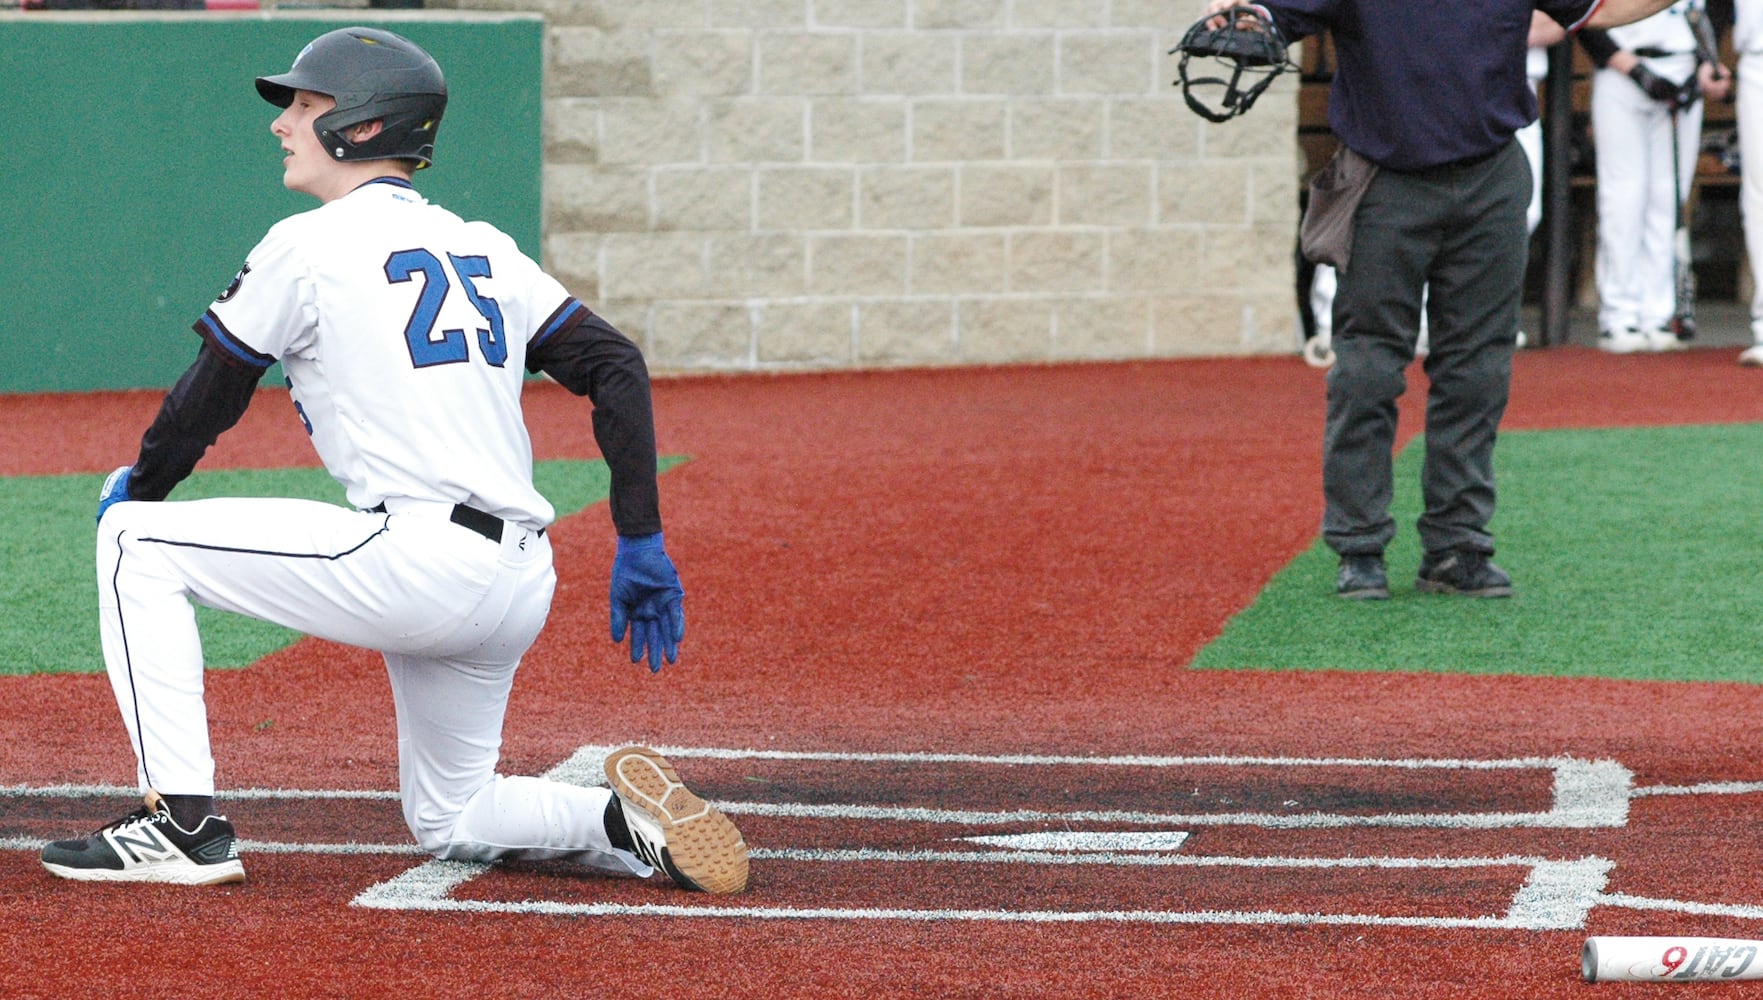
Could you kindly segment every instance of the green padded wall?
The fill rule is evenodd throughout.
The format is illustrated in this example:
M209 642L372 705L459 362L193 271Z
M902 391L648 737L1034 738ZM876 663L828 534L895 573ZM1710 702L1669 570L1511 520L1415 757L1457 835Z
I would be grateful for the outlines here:
M257 97L255 76L285 71L306 41L348 23L372 23L407 36L434 54L449 82L449 106L437 138L436 164L415 177L420 193L462 215L496 223L537 259L541 229L543 21L534 16L378 20L360 11L354 20L314 17L8 15L0 21L0 87L9 107L0 116L0 273L6 274L7 308L0 310L0 393L168 387L192 359L199 341L190 328L273 222L319 203L282 188L280 144L267 129L278 110Z

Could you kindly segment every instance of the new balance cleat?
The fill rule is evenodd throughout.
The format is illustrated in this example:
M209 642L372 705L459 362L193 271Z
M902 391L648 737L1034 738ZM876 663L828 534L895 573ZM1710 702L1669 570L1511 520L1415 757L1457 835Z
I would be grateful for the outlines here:
M234 826L223 817L210 815L192 832L179 827L159 793L148 791L143 807L105 826L85 838L52 842L41 851L42 866L59 877L83 881L142 882L199 885L244 882L245 874L237 853Z
M636 746L618 750L606 759L605 771L619 802L637 854L648 864L665 872L673 881L687 890L715 893L738 893L745 889L748 878L748 849L738 829L725 815L684 787L670 761L651 748Z

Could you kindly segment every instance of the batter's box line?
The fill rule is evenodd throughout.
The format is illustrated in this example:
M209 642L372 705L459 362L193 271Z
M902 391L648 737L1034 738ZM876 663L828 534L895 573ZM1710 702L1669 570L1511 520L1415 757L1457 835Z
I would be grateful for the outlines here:
M1490 829L1523 827L1580 829L1626 826L1633 783L1633 773L1614 761L1589 761L1567 756L1482 760L1450 758L1307 758L1248 756L1110 756L1106 757L924 753L861 753L757 750L667 746L655 748L669 757L728 760L815 761L854 763L986 764L1015 767L1056 766L1132 767L1157 769L1190 766L1223 767L1343 767L1452 770L1549 770L1553 777L1551 807L1543 812L1351 814L1315 812L1299 814L1251 813L1159 813L1139 811L948 810L917 807L739 802L717 801L717 807L730 814L790 818L920 822L974 825L1050 822L1118 823L1140 825L1244 825L1280 829L1363 827ZM583 785L603 784L604 760L618 747L585 745L548 772L546 777Z
M1622 827L1627 821L1633 774L1614 762L1582 760L1566 756L1486 760L1451 758L1302 758L1255 756L1202 756L1198 757L991 755L910 752L872 753L754 750L694 747L661 747L663 754L682 758L834 761L858 764L879 762L978 763L1014 766L1079 766L1161 768L1184 766L1237 766L1346 767L1465 770L1549 769L1553 775L1552 808L1543 812L1348 814L1314 812L1298 814L1248 813L1163 813L1103 810L1058 812L1039 810L990 811L834 804L800 804L717 801L718 808L735 815L955 824L974 826L1032 823L1109 823L1148 826L1242 825L1272 829L1363 828L1498 829L1520 827L1567 828ZM586 786L603 784L605 759L617 747L588 745L548 771L546 777ZM227 790L223 798L243 800L356 799L396 799L398 793L378 790L311 790L250 788ZM126 786L61 784L48 786L0 785L0 796L71 798L136 794ZM312 844L315 854L327 850Z
M1693 786L1687 789L1634 789L1631 771L1612 761L1588 761L1566 756L1487 760L1452 758L1305 758L1262 756L1161 756L989 755L917 752L859 753L660 746L656 748L670 757L730 760L802 761L809 760L852 763L988 764L1006 766L1076 766L1166 768L1188 766L1360 767L1369 769L1506 770L1550 770L1553 776L1552 807L1542 812L1355 814L1318 813L1157 813L1138 811L1051 812L1036 810L990 811L879 806L790 804L720 801L714 803L728 813L792 818L834 818L981 825L1072 821L1128 824L1245 825L1277 829L1351 827L1490 829L1521 827L1570 828L1621 827L1627 823L1630 797L1646 794L1751 790L1737 785ZM585 745L547 773L547 777L584 786L604 785L604 759L618 747ZM224 790L222 800L332 799L336 798L397 799L396 791L244 788ZM0 796L57 797L130 796L139 792L125 785L0 785Z
M922 922L1208 924L1389 927L1504 930L1569 930L1583 927L1589 910L1601 900L1601 891L1612 863L1596 856L1567 861L1511 858L1481 859L1484 865L1530 864L1531 872L1504 916L1430 917L1348 913L1301 913L1274 911L1056 910L1011 911L998 909L805 907L588 903L582 904L540 900L503 901L453 899L454 889L490 869L490 864L433 860L359 894L351 905L384 910L594 917L660 917L786 920L899 921ZM1474 859L1383 859L1386 866L1469 868ZM1271 859L1211 859L1206 863L1222 866L1234 863L1266 867ZM1371 859L1347 859L1361 866Z
M1546 930L1582 928L1587 914L1598 901L1613 862L1594 857L1563 861L1529 857L1404 859L1225 858L1159 854L1077 854L1011 851L974 852L760 849L752 851L754 860L921 863L934 860L967 863L1113 864L1269 868L1445 868L1529 866L1531 872L1504 916L1432 917L1256 911L1175 910L1007 911L992 909L820 908L749 906L577 903L538 900L506 901L453 899L452 891L492 867L481 863L435 860L367 889L351 905L374 909L562 915L764 919L1091 923L1322 925ZM1518 818L1541 825L1576 825L1575 818L1606 826L1612 818L1612 800L1621 799L1619 825L1626 821L1630 772L1610 762L1586 762L1571 758L1529 758L1513 761L1355 761L1350 759L1077 757L817 753L657 747L669 757L870 762L1053 764L1120 766L1239 765L1431 767L1488 769L1551 768L1555 776L1555 808L1549 814L1499 814L1505 824ZM549 778L583 784L597 783L612 747L586 746L546 773ZM1010 817L992 822L1021 822L1022 813L882 809L875 818L975 823L975 817ZM759 804L718 803L725 811L759 811ZM850 816L849 807L827 807L831 815ZM1144 822L1166 822L1173 818L1147 815ZM1074 820L1073 814L1048 814L1046 818ZM1366 817L1342 817L1356 823Z

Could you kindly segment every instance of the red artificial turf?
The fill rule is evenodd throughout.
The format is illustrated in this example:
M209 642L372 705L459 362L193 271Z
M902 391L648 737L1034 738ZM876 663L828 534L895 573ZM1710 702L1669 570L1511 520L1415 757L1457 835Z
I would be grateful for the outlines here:
M507 771L543 772L583 745L633 741L764 750L992 754L1502 759L1563 756L1620 761L1642 786L1757 780L1763 692L1752 686L1420 675L1189 671L1188 661L1317 531L1322 376L1291 357L657 380L661 449L691 458L662 480L669 548L685 577L688 628L682 661L654 677L625 661L605 636L605 584L613 537L603 505L556 525L560 586L551 621L516 683L504 748ZM1757 936L1746 921L1598 906L1582 931L1337 926L561 916L379 911L348 905L357 894L418 864L411 855L248 854L249 884L216 890L72 885L46 876L29 850L0 853L6 996L119 995L168 986L180 996L1186 996L1622 997L1628 987L1578 982L1577 948L1586 933L1694 932ZM539 871L497 872L461 887L454 898L766 907L1340 911L1430 915L1502 911L1523 872L1056 868L867 862L848 866L760 859L749 895L713 902L649 884ZM1267 830L1235 825L1193 828L1194 854L1602 858L1615 862L1607 892L1735 904L1763 898L1750 856L1754 795L1637 798L1626 826L1606 829ZM397 778L390 699L376 655L309 639L244 670L209 674L211 723L222 788L393 789ZM1559 347L1519 356L1507 428L1758 420L1763 386L1724 351L1624 359ZM134 770L104 677L0 677L0 785L129 784ZM1181 813L1196 775L1144 767L1090 786L1082 769L1028 768L1004 778L952 767L942 779L846 763L844 790L981 808L1072 809L1092 800ZM0 476L102 471L128 461L158 402L154 393L0 397ZM1205 778L1270 808L1287 793L1350 811L1355 794L1379 809L1537 810L1545 777L1427 782L1416 776L1299 778L1225 770ZM399 833L394 803L237 804L242 837L384 842ZM845 824L756 815L741 821L755 847L871 845L940 851L958 831L931 824ZM312 465L310 450L282 392L267 389L205 467ZM527 398L538 458L593 457L587 402L540 383ZM115 803L0 798L0 835L42 837L88 829ZM711 798L755 798L740 769L702 761ZM804 765L801 790L840 791L837 768ZM1414 434L1425 377L1413 370L1402 433Z

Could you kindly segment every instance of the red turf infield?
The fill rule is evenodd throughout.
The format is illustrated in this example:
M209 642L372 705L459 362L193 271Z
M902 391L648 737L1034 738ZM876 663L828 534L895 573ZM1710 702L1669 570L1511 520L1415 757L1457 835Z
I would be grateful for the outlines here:
M583 745L645 740L669 745L839 752L1198 757L1573 759L1618 761L1639 789L1755 779L1763 692L1754 687L1421 676L1192 672L1184 664L1315 534L1322 378L1292 358L659 381L656 402L663 450L692 457L662 484L670 547L687 579L686 659L655 677L617 659L603 636L603 581L612 539L601 507L557 526L562 586L552 622L517 684L505 749L510 771L545 771ZM1621 996L1656 988L1579 984L1576 953L1584 935L1679 931L1763 937L1763 921L1597 906L1579 930L1477 928L840 918L785 919L382 911L347 905L358 894L417 865L409 854L253 853L248 885L208 892L77 887L44 876L30 851L4 851L0 871L8 996L120 995L154 987L189 996L777 995L1102 996ZM751 894L717 906L1048 910L1419 915L1505 912L1522 868L1375 870L1223 868L1065 868L760 859ZM1749 835L1763 806L1754 793L1638 797L1622 827L1272 830L1250 823L1190 826L1192 856L1607 858L1615 864L1604 892L1729 905L1763 902ZM225 787L388 790L396 784L390 701L374 655L308 641L246 670L209 676L214 741ZM1561 347L1520 356L1507 428L1755 420L1763 416L1763 385L1722 350L1625 359ZM133 768L102 676L0 680L0 785L126 784ZM156 394L0 398L0 475L103 471L131 456ZM1005 784L883 776L881 765L816 765L796 792L870 788L879 800L1050 809L1096 800L1167 814L1146 788L1189 797L1194 774L1142 768L1143 784L1028 766ZM1217 796L1313 797L1335 811L1536 811L1547 780L1530 771L1508 783L1310 775L1306 782L1260 771L1206 779ZM378 801L297 805L242 802L233 810L247 839L386 842L397 830L394 806ZM993 828L751 816L740 820L756 849L861 844L921 850ZM496 872L462 886L450 899L707 906L657 886L539 872ZM211 466L311 464L309 449L281 394L270 390L209 458ZM594 455L585 403L545 385L528 402L540 458ZM83 805L0 798L0 836L36 836ZM749 777L700 761L712 798L754 799ZM89 801L74 830L110 817L111 800ZM1419 374L1404 410L1414 431Z

